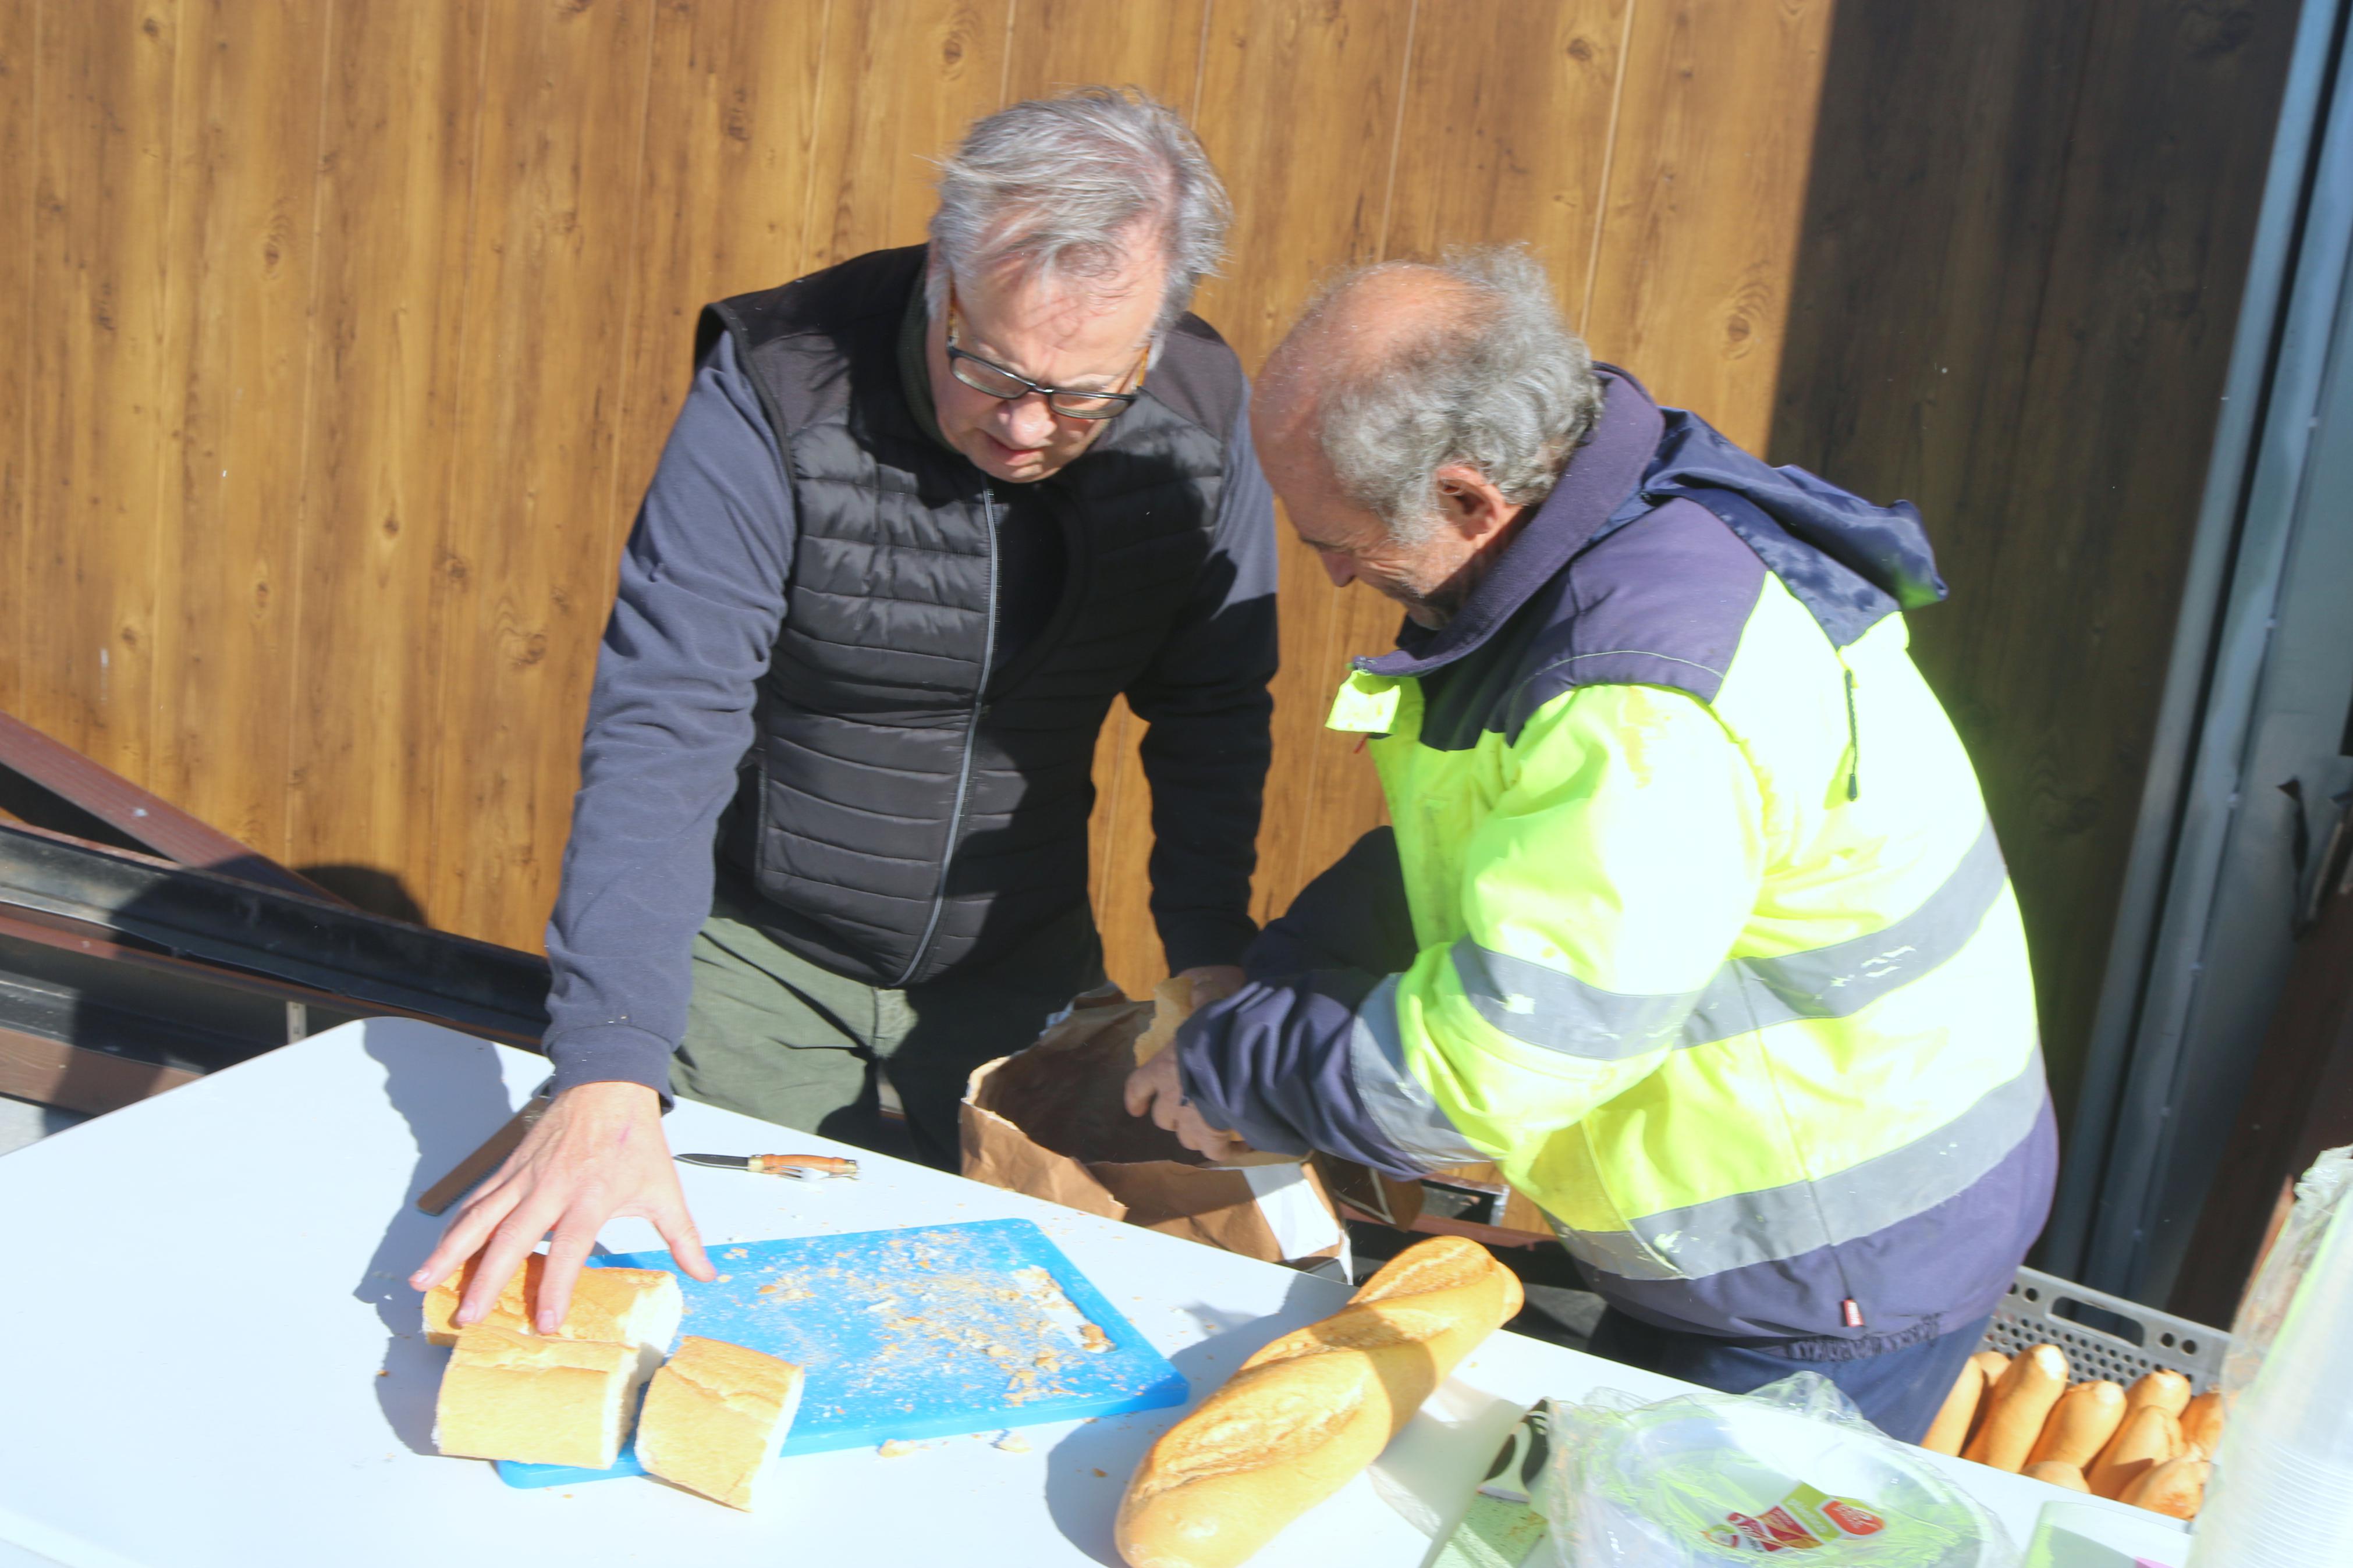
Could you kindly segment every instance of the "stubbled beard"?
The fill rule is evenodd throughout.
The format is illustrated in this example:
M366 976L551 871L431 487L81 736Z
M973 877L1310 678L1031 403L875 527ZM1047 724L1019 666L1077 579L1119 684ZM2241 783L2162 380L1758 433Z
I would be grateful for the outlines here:
M1422 612L1430 617L1426 622L1418 614L1414 619L1432 630L1442 626L1461 610L1476 580L1469 572L1459 572L1446 581L1427 587L1392 581L1382 584L1380 591L1410 612Z

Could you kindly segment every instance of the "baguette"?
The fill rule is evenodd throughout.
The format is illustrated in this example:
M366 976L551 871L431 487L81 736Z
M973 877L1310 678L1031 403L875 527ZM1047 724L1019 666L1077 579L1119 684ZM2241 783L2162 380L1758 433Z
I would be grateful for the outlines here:
M2090 1489L2083 1470L2077 1465L2053 1460L2030 1461L2023 1473L2026 1477L2079 1492L2088 1493Z
M2038 1345L2014 1360L1992 1393L1992 1405L1979 1431L1966 1448L1963 1457L2011 1473L2021 1472L2054 1407L2069 1384L2066 1356L2053 1344Z
M739 1510L752 1510L762 1479L789 1428L802 1394L802 1368L743 1346L690 1335L652 1380L638 1420L636 1453L648 1470L666 1480Z
M2180 1455L2184 1450L2179 1422L2161 1404L2145 1404L2128 1413L2116 1434L2086 1473L2094 1494L2119 1500L2124 1492L2147 1471Z
M2191 1399L2191 1386L2187 1377L2177 1372L2160 1369L2149 1372L2135 1382L2126 1392L2127 1413L2147 1405L2158 1405L2178 1419L2183 1415Z
M2211 1458L2219 1452L2222 1432L2223 1417L2220 1392L2211 1391L2195 1397L2189 1402L2180 1419L2184 1441L2201 1449Z
M1989 1385L1986 1370L1974 1356L1965 1365L1920 1445L1928 1451L1957 1457L1969 1436L1974 1420Z
M2077 1384L2062 1394L2029 1458L2030 1467L2040 1461L2055 1461L2078 1468L2090 1464L2112 1439L2126 1415L2124 1389L2113 1382L2103 1380Z
M2153 1466L2126 1488L2118 1500L2179 1520L2190 1520L2199 1512L2212 1467L2201 1451L2193 1446L2183 1455Z
M1981 1371L1985 1383L1985 1394L1979 1400L1970 1421L1964 1445L1976 1437L1990 1410L1992 1391L2000 1382L2010 1365L2010 1357L1999 1351L1982 1350L1970 1356L1970 1363Z
M437 1396L434 1443L442 1455L606 1469L613 1467L628 1430L639 1365L636 1349L624 1345L526 1334L497 1324L477 1323L460 1332Z
M662 1269L584 1268L577 1276L571 1302L555 1337L629 1345L639 1352L640 1377L650 1376L676 1333L684 1309L677 1276ZM533 1254L509 1281L482 1321L525 1334L533 1332L531 1304L535 1300L545 1261L544 1254ZM428 1343L453 1346L460 1337L453 1317L480 1262L479 1256L426 1294L422 1319Z
M1379 1270L1338 1313L1274 1340L1247 1360L1230 1380L1155 1442L1137 1468L1118 1511L1114 1540L1130 1568L1235 1568L1302 1513L1335 1491L1372 1460L1466 1354L1520 1310L1519 1280L1475 1242L1451 1236L1418 1242Z
M1192 977L1178 974L1158 982L1154 993L1155 1012L1149 1025L1133 1047L1134 1060L1139 1067L1155 1057L1172 1042L1178 1028L1198 1006Z

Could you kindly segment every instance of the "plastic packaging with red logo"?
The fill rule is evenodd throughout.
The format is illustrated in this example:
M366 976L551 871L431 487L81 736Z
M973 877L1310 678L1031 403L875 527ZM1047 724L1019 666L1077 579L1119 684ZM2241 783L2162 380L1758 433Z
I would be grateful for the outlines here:
M1780 1562L1821 1568L2014 1568L2019 1555L1998 1521L1917 1449L1882 1435L1827 1378L1804 1372L1744 1396L1703 1392L1651 1404L1607 1389L1584 1405L1550 1404L1551 1456L1535 1502L1552 1522L1551 1539L1563 1567L1605 1563L1634 1568L1751 1568Z

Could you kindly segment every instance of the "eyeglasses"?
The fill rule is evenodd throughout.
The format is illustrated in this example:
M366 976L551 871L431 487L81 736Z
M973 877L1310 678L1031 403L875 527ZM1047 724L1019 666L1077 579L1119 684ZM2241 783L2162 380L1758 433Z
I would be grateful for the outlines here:
M1035 395L1044 396L1053 414L1080 420L1099 421L1115 417L1138 400L1136 390L1116 391L1059 388L1042 385L956 346L961 314L951 287L946 351L951 374L963 384L994 398L1009 401ZM1148 342L1127 378L1130 388L1141 388L1150 353Z

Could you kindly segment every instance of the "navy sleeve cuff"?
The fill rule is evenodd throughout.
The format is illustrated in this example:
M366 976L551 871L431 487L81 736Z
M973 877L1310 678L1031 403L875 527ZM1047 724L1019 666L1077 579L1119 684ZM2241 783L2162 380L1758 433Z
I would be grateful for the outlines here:
M1212 1126L1239 1135L1254 1149L1289 1155L1320 1150L1395 1175L1409 1176L1418 1170L1412 1159L1391 1143L1357 1096L1347 1050L1358 1006L1379 977L1346 970L1315 972L1275 981L1260 980L1195 1015L1181 1027L1174 1043L1184 1095Z
M1259 931L1246 915L1223 916L1188 914L1165 919L1158 923L1170 973L1212 965L1240 965Z
M665 1040L643 1030L622 1025L602 1025L572 1031L545 1042L545 1050L554 1064L553 1086L557 1093L581 1084L609 1081L636 1082L657 1091L667 1110L670 1102L670 1083L671 1047Z

